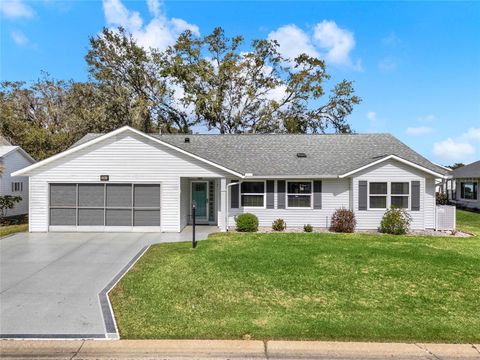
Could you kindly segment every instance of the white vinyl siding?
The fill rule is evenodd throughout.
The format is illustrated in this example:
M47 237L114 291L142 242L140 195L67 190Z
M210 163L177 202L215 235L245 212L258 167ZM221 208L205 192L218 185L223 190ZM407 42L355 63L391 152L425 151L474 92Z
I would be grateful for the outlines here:
M155 142L131 133L123 133L69 155L34 171L30 179L31 207L30 218L30 231L48 231L48 183L55 182L67 182L78 183L99 182L100 175L109 175L109 183L137 183L161 183L161 230L165 232L177 232L181 230L180 209L180 178L185 177L202 177L217 178L227 175L220 170Z
M281 218L286 221L287 226L296 227L301 227L306 224L310 224L315 227L320 227L324 228L330 226L330 219L334 211L339 208L349 208L349 179L322 179L322 209L303 208L285 209L277 209L277 180L275 184L274 209L256 208L250 208L243 210L242 208L236 209L229 208L229 227L235 227L235 215L245 212L254 213L259 219L259 225L270 227L275 219Z
M5 155L1 160L4 167L3 173L0 177L0 195L13 195L22 197L22 201L16 204L14 208L7 211L7 216L12 216L26 214L29 212L29 178L25 176L10 177L10 174L15 171L25 168L33 163L30 159L27 158L17 149ZM21 191L12 191L12 183L21 183Z
M369 168L352 176L352 181L353 189L352 193L353 205L352 207L355 213L357 221L357 229L361 230L366 229L374 229L378 228L386 209L371 209L360 211L358 209L358 193L359 181L378 182L387 182L389 187L391 182L403 182L420 181L420 211L411 211L407 209L408 212L412 217L411 229L425 229L426 227L433 228L432 220L434 217L434 204L430 195L425 195L425 187L427 178L431 184L431 178L421 171L400 162L393 160L389 160ZM428 216L424 215L429 212Z

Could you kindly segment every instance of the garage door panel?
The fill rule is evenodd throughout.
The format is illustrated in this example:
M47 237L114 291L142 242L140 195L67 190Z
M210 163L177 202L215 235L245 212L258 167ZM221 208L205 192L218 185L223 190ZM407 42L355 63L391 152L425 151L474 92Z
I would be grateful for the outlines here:
M50 184L50 203L51 207L63 207L61 206L70 207L76 207L76 184Z
M106 207L132 207L132 184L107 184L106 191Z
M132 226L132 210L130 209L107 209L106 212L106 226Z
M71 225L75 226L76 224L76 209L59 209L54 208L50 209L50 225Z
M145 207L158 208L160 199L160 186L155 184L134 184L134 207Z
M78 203L79 207L104 207L104 184L78 184Z
M160 210L135 210L134 213L134 226L159 226L160 224Z
M78 225L81 226L99 226L104 225L104 209L95 209L82 208L78 209Z

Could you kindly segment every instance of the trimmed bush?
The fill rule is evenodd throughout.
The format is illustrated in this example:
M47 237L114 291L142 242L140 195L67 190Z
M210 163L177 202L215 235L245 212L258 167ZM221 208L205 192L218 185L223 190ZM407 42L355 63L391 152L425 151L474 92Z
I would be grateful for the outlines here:
M379 230L380 232L385 233L391 234L400 235L407 233L411 221L411 217L406 210L393 207L386 211L382 219Z
M313 232L313 226L309 224L305 224L307 225L304 225L303 230L304 228L304 232Z
M341 208L343 209L337 209L333 215L332 214L331 221L330 230L334 232L349 233L355 232L356 221L354 212L350 210Z
M436 192L436 204L439 205L448 205L448 200L447 196L443 193Z
M249 213L243 213L245 214L241 214L236 217L236 230L240 232L255 232L258 230L258 226L259 222L257 217L253 214Z
M276 219L272 224L272 229L275 231L282 231L286 229L286 224L284 220L282 219Z

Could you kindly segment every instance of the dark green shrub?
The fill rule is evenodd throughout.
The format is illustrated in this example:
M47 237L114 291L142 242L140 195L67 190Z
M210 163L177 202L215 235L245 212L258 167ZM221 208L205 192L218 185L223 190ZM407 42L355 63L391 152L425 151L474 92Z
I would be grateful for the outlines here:
M400 235L407 233L411 221L411 217L406 210L393 207L386 211L382 219L379 230L380 232L385 233L391 234Z
M304 228L304 232L313 232L313 226L309 224L305 224L303 228Z
M333 215L332 214L331 221L330 230L336 232L347 233L353 233L356 225L356 221L354 212L348 209L337 209Z
M275 231L282 231L286 229L286 224L284 220L282 219L276 219L272 224L272 229Z
M241 214L236 217L236 230L240 232L255 232L258 230L258 226L259 222L257 216L253 214L249 213L243 213L245 214Z
M443 193L436 192L436 204L439 205L448 205L448 200L447 196Z

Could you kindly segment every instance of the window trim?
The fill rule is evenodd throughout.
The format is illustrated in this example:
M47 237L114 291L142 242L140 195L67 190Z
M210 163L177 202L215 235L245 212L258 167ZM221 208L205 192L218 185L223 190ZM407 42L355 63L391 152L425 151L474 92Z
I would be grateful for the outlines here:
M477 202L479 199L478 192L478 188L479 182L476 180L460 180L460 200L468 202ZM467 199L463 197L462 196L462 184L466 184L464 183L472 183L472 184L476 183L477 185L477 198L475 199Z
M378 181L376 180L373 181L367 180L367 210L377 211L383 211L387 210L391 208L391 200L392 196L403 196L408 198L408 202L407 207L402 209L409 211L411 210L411 180ZM374 208L370 207L370 196L386 196L386 208ZM387 194L370 194L370 183L387 183ZM408 194L396 194L392 193L392 183L408 183Z
M313 198L314 190L313 185L313 180L286 180L285 193L285 209L313 209ZM290 207L288 204L288 196L290 195L299 195L310 196L310 206L308 207ZM291 183L301 183L304 182L309 182L311 185L311 193L309 194L297 194L289 193L288 190L288 184Z
M238 186L239 186L239 208L246 209L266 209L266 190L267 192L266 185L266 180L249 180L247 181L241 181ZM262 195L263 197L263 206L243 206L242 203L242 195L257 195L255 196ZM245 183L258 183L260 182L264 184L264 192L262 193L243 193L242 190L242 184Z

